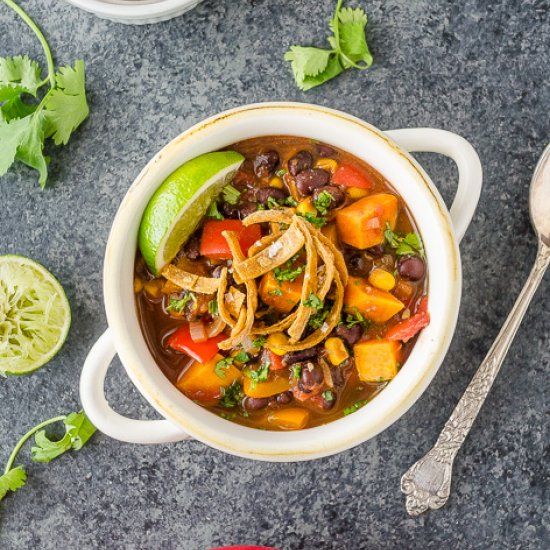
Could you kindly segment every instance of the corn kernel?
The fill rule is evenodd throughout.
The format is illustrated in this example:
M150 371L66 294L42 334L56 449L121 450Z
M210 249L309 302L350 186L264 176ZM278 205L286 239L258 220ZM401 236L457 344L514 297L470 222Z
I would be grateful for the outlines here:
M396 283L395 277L392 274L385 270L380 268L376 268L369 274L368 281L372 286L381 290L388 291L392 290Z
M328 158L320 158L314 163L314 167L317 168L323 169L332 173L333 173L337 170L338 164L336 160Z
M349 198L352 199L359 199L364 197L368 195L369 191L366 189L358 187L346 187L346 192Z
M349 354L343 342L340 338L335 337L331 337L326 340L325 344L325 348L327 351L328 357L331 363L336 366L340 364L348 358Z
M283 181L281 178L277 177L272 177L269 181L269 186L272 187L276 188L281 189L284 187Z
M266 347L271 351L276 354L280 356L284 355L287 352L277 347L278 345L285 344L289 341L287 339L283 333L273 333L268 336L266 343Z
M134 293L138 294L143 288L143 281L139 278L135 278L134 281Z
M296 209L297 213L301 215L304 215L308 213L315 215L317 214L317 209L313 206L313 202L311 197L308 197L308 198L301 200L298 205Z
M163 285L163 281L159 279L155 279L150 281L145 282L143 286L148 295L154 298L159 298L161 294Z

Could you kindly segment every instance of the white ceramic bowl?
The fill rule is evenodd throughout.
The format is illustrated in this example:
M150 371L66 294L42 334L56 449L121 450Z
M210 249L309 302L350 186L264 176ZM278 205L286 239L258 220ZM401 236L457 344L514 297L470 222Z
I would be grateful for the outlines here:
M319 106L291 103L266 103L245 106L218 114L192 127L164 147L147 165L129 189L114 220L107 245L104 266L104 296L109 329L92 348L83 368L80 390L85 411L100 430L117 439L139 443L157 443L182 440L190 436L228 453L260 460L289 461L312 459L343 451L369 439L394 422L418 399L437 371L449 346L456 324L461 294L461 266L457 242L465 232L478 202L482 178L479 158L468 142L453 133L431 129L411 129L383 132L355 117ZM345 150L371 164L392 184L406 202L415 219L424 241L428 264L430 325L422 331L410 356L395 378L382 392L356 413L322 426L293 432L277 432L254 429L227 421L194 403L172 385L157 366L142 335L136 312L133 289L133 268L140 218L151 196L164 179L183 163L201 154L219 149L241 140L264 135L293 135L317 139ZM128 375L145 398L167 420L143 421L124 418L109 407L104 394L104 378L115 352L119 355ZM450 215L431 180L419 165L406 151L429 151L441 153L455 159L459 170L458 190Z
M66 0L71 4L85 10L95 14L99 17L126 24L133 24L137 25L155 23L167 20L183 14L198 5L202 0L141 0L137 1L127 0Z

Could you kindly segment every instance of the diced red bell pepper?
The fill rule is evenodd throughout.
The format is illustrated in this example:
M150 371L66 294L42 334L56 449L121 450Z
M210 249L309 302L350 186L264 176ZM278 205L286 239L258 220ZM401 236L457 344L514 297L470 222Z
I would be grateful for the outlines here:
M178 328L175 332L171 334L167 341L167 346L177 351L183 352L200 363L206 363L215 356L218 351L218 343L226 338L223 333L213 337L203 342L194 342L191 337L188 323Z
M203 228L200 246L200 254L212 259L225 260L233 259L229 247L222 233L224 231L233 231L237 233L240 245L242 250L245 255L252 244L253 244L261 238L261 229L258 223L245 228L240 220L212 220L206 222Z
M397 324L390 328L386 334L386 338L390 340L406 342L415 336L424 328L430 324L430 317L427 309L428 307L428 301L427 296L423 296L418 306L416 313L408 319Z
M270 365L270 370L279 370L285 368L285 367L282 362L282 356L279 355L270 350L267 350L269 355L268 354Z
M351 187L367 189L371 189L374 187L374 183L367 173L351 165L343 164L338 167L332 176L331 183Z

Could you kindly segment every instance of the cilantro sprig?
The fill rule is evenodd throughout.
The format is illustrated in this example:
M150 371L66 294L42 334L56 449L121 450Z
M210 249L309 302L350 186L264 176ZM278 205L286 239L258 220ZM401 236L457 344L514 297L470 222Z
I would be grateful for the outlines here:
M285 60L290 62L296 83L301 90L306 91L327 81L342 73L345 69L354 68L361 70L366 69L372 65L373 59L366 42L365 31L368 19L364 10L360 8L342 8L342 0L338 0L334 14L329 23L330 28L333 34L327 39L331 49L324 49L315 47L291 46L284 56Z
M259 368L255 370L246 367L243 372L252 382L251 383L252 390L256 387L256 383L261 382L267 381L269 375L270 369L270 361L265 361L267 362L262 363Z
M3 473L0 477L0 502L10 491L14 492L25 485L27 478L26 471L22 465L14 466L15 461L24 444L34 435L36 444L30 449L33 462L47 463L70 450L79 451L87 442L96 430L83 411L76 413L58 416L45 421L32 428L22 437L13 450L9 458ZM44 427L62 421L66 430L64 436L58 440L51 440L46 434Z
M181 299L171 298L169 304L166 308L166 311L171 312L181 313L185 308L190 301L196 303L197 299L193 292L187 292Z
M85 93L85 79L84 62L78 59L73 66L62 66L56 73L53 58L49 45L40 29L25 11L12 0L1 0L10 8L18 14L34 33L42 45L46 57L48 74L46 78L42 78L42 70L38 63L27 56L20 56L0 58L0 176L4 175L17 160L38 171L40 187L45 188L48 175L47 167L49 160L43 153L45 141L50 138L57 145L67 144L71 135L82 122L88 117L89 111ZM36 101L27 101L31 96Z
M422 241L420 237L417 233L409 233L403 236L395 234L388 223L386 223L386 228L384 232L384 236L386 241L390 247L395 249L395 253L399 256L406 255L417 255L424 256L424 249Z

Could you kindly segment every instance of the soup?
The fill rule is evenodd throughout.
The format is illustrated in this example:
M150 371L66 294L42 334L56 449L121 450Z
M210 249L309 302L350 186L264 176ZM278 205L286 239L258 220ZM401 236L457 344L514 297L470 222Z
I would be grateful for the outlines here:
M391 382L411 352L419 332L430 322L427 307L427 272L422 241L407 206L389 182L368 164L341 150L303 137L273 136L245 140L228 147L245 158L229 184L220 193L171 263L155 277L139 251L136 256L134 289L141 328L153 357L169 380L190 399L225 419L255 428L271 430L301 429L321 425L357 411Z

